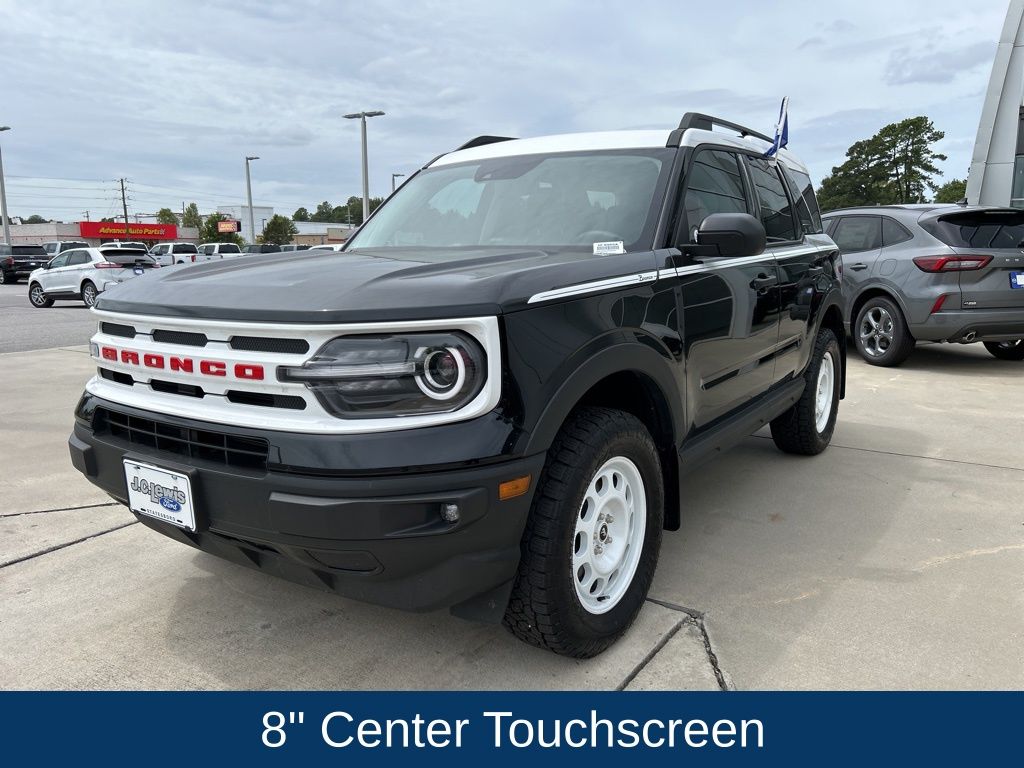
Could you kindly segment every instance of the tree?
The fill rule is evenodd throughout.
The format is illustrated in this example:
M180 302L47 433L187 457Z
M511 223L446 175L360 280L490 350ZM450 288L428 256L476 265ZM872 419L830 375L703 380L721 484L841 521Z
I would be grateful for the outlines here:
M310 221L317 222L331 222L333 215L333 207L328 201L324 201L318 205L315 211L310 217Z
M966 198L966 180L953 179L938 188L935 195L934 202L939 203L957 203Z
M297 229L291 220L281 215L275 214L267 222L261 239L263 243L278 245L288 244L297 233Z
M294 213L292 217L293 221L306 222L310 222L310 215L308 211L305 207L299 207Z
M198 229L202 227L202 218L199 213L197 205L193 202L188 205L182 217L182 227L189 227Z
M925 191L938 189L933 177L943 175L934 162L947 160L946 156L933 150L932 145L944 138L944 133L936 129L926 116L918 116L887 125L869 139L856 142L846 152L846 161L841 165L833 168L831 176L825 178L818 193L819 204L824 210L863 205L912 203L925 201Z
M158 210L156 217L157 223L164 224L178 224L178 219L176 214L170 209L165 207Z
M23 220L23 223L28 224L38 224L47 223L50 221L37 214L33 214Z
M241 246L243 241L239 234L235 232L222 233L218 231L218 222L228 220L227 216L218 213L208 216L200 229L200 238L202 242L219 242L234 243Z

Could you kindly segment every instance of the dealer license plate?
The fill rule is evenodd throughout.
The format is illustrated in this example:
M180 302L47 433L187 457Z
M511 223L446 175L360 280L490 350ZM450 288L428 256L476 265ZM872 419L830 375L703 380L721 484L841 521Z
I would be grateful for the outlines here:
M193 531L197 530L189 476L129 459L123 459L128 493L129 506L132 511Z
M1024 289L1024 272L1010 272L1010 284L1012 289Z

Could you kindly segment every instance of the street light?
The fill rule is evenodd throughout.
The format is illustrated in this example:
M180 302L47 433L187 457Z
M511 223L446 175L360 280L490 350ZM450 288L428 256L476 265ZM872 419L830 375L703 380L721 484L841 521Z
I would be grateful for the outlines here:
M250 161L261 159L257 156L245 156L247 196L250 230L252 240L251 242L255 243L255 234L253 208L251 190Z
M7 245L11 245L10 223L8 217L2 158L2 153L0 153L0 224L2 224L4 233L4 241ZM0 132L10 130L10 126L0 126Z
M407 174L401 173L391 173L392 183L392 194L396 189L396 178L403 177Z
M368 173L367 139L366 126L366 117L384 116L385 112L377 110L378 111L366 111L344 115L344 119L361 119L362 157L363 210L363 221L365 222L369 215L369 196Z

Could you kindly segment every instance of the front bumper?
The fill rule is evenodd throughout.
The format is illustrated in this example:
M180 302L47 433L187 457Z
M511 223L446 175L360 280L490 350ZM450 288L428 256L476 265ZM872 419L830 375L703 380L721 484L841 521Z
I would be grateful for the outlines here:
M404 473L351 472L340 466L286 467L271 463L265 467L239 467L201 458L192 458L134 442L104 427L99 413L130 410L138 418L154 416L86 396L79 406L75 428L69 440L72 462L90 481L124 504L127 497L122 459L130 457L190 475L199 530L192 532L137 514L146 526L211 554L297 582L368 602L414 611L452 607L455 613L472 618L499 619L520 558L520 541L545 455L498 459ZM526 494L502 502L498 497L498 484L530 474L530 488ZM230 428L160 416L161 422L176 429L231 432ZM461 515L456 523L446 523L440 516L442 504L457 504ZM291 441L321 437L290 434ZM392 432L396 444L409 436Z
M933 314L923 323L911 325L910 330L915 339L921 341L1005 341L1024 338L1024 308L1014 309L989 309L942 311Z

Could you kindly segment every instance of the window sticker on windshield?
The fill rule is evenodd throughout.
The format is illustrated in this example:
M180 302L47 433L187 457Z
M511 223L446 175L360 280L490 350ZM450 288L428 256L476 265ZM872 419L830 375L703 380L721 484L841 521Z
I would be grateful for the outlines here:
M597 242L593 244L593 255L604 255L625 254L624 241L610 241L608 242Z

